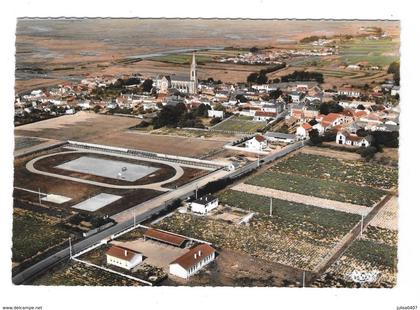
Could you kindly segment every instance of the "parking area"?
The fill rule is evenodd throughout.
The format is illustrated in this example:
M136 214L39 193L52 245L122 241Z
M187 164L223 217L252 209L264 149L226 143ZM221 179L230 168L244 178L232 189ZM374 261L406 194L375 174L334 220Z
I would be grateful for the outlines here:
M167 272L169 268L169 264L177 258L189 251L187 248L181 248L164 244L156 241L148 240L144 240L140 238L132 241L123 242L117 241L113 241L112 244L116 244L139 252L143 254L145 258L144 262L149 265L164 269Z

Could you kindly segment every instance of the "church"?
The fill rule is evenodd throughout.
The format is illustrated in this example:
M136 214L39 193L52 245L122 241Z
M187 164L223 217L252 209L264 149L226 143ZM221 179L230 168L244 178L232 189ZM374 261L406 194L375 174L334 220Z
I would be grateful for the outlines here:
M191 64L190 69L190 73L189 77L180 75L170 76L163 76L161 75L157 77L155 83L156 87L159 91L159 93L167 93L169 88L173 88L183 93L192 94L196 94L197 90L198 82L196 74L196 65L195 54L193 51Z

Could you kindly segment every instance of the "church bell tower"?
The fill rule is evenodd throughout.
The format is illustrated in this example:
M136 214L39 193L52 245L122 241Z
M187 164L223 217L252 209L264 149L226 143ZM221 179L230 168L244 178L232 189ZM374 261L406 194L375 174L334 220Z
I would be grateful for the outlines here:
M198 82L196 74L197 74L196 69L196 63L195 56L195 52L193 52L192 57L191 65L190 70L190 80L193 84L193 86L192 93L196 94Z

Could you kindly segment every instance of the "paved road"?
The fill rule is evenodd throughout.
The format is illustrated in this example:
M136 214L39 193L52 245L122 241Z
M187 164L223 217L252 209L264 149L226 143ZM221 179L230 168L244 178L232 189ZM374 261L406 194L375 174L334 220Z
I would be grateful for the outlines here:
M73 245L73 253L79 252L120 231L124 230L133 225L134 219L132 214L136 214L135 219L136 223L140 223L148 219L154 214L159 212L165 209L169 203L176 199L184 199L194 193L195 189L203 186L209 182L228 177L236 177L255 169L262 163L266 163L286 155L292 151L298 149L305 144L301 142L298 142L265 157L261 160L252 162L234 171L227 171L220 169L198 179L192 183L180 187L172 192L168 192L144 203L138 205L128 210L122 212L112 217L118 220L118 224L85 239ZM69 258L70 256L69 247L60 251L29 267L12 278L13 284L22 284L26 281L32 279L37 275L47 270L56 264Z

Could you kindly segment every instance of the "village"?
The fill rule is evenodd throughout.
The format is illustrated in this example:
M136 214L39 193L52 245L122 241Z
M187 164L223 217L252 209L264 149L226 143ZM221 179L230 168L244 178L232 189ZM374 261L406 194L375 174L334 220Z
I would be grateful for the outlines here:
M216 57L213 62L266 67L251 73L241 83L211 78L199 79L203 52L193 51L180 55L188 61L181 73L147 73L88 75L76 82L68 82L18 93L15 98L15 155L14 214L18 227L26 227L27 222L36 222L39 228L33 235L14 231L13 280L15 284L60 285L68 281L76 285L258 286L319 287L360 287L360 283L350 271L377 268L375 281L364 285L372 287L393 287L396 282L396 228L400 99L398 60L382 67L361 61L339 66L339 74L350 74L348 79L331 78L331 72L311 65L311 70L290 70L290 61L337 56L340 49L330 38L312 36L301 40L310 47L303 49L273 50L252 48L233 57ZM370 78L378 74L387 78L361 83L348 83L354 78ZM51 230L49 239L41 233L46 226ZM36 270L39 276L29 278L27 270ZM365 40L388 40L386 35ZM369 255L371 249L380 253L372 259Z

